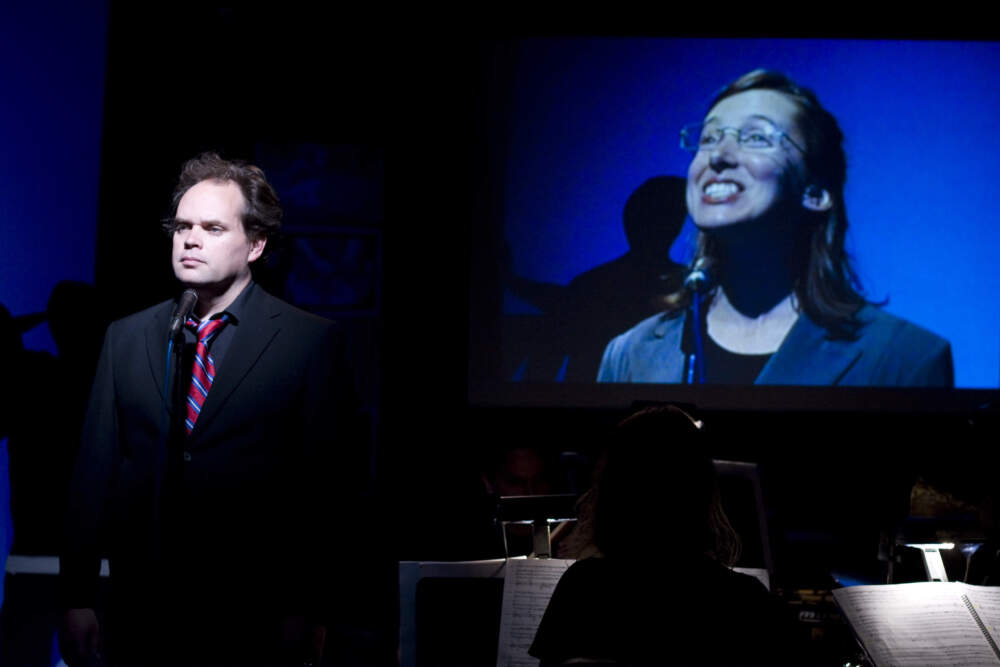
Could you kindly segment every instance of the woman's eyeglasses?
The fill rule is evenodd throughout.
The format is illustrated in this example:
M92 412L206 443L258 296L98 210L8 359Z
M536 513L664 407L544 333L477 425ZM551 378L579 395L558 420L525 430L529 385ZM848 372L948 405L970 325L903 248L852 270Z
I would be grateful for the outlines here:
M717 126L711 125L707 126L703 123L693 123L683 127L681 131L681 147L685 150L696 153L703 150L713 150L723 142L726 134L733 134L740 148L755 151L762 151L774 148L784 139L801 152L806 153L788 134L776 127L763 128L759 127L738 128Z

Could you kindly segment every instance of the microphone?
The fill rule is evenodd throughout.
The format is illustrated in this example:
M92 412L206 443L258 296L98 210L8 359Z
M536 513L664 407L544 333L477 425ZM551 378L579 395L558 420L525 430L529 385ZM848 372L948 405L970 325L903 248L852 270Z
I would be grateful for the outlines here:
M171 318L168 334L168 339L171 340L176 336L193 309L197 301L197 295L193 289L187 289L182 294L179 300Z
M694 293L690 306L691 311L690 316L691 328L686 330L690 330L694 340L694 352L687 355L687 366L686 383L691 384L696 383L701 384L705 383L705 364L701 308L704 295L714 288L716 280L712 269L714 263L712 259L702 256L696 260L684 280L684 286Z
M704 294L711 290L715 286L716 280L715 276L712 270L714 262L710 258L704 257L699 257L690 270L684 280L683 285L698 294Z

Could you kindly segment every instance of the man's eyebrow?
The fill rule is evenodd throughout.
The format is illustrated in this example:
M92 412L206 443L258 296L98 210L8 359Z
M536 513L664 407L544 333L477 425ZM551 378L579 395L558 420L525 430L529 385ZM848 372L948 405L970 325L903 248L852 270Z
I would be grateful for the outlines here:
M173 224L189 224L193 225L197 224L201 226L207 226L216 225L226 227L228 223L218 220L204 220L198 223L195 223L189 220L182 218L178 217L174 217Z

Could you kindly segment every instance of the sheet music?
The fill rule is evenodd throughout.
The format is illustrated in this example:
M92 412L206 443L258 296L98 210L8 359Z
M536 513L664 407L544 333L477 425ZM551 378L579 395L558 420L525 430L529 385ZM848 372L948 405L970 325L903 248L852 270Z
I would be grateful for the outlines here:
M574 561L566 559L541 559L529 558L508 560L505 576L497 662L497 667L538 667L539 661L527 654L554 588L565 571Z
M1000 645L1000 587L965 586L964 591L974 606L982 621L999 647Z
M731 570L757 578L765 587L769 592L771 589L768 570L761 568L753 568L733 567Z
M927 665L965 667L996 667L1000 662L961 599L970 587L959 584L936 582L921 582L880 586L857 586L835 590L833 594L845 615L877 666L922 667Z

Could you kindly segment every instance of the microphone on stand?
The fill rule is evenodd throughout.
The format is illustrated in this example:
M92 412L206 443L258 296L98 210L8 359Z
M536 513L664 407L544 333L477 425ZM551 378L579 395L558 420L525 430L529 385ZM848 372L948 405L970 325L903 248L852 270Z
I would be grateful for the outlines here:
M684 280L684 286L690 289L697 294L703 295L715 287L716 279L713 269L714 260L706 257L700 257L694 264Z
M698 383L702 385L705 381L705 368L701 308L703 297L715 287L716 279L713 270L713 260L706 257L699 257L695 262L685 278L684 285L693 292L691 303L691 310L689 314L694 334L694 352L688 356L687 374L685 380L689 384Z
M193 289L186 289L179 298L170 319L161 399L161 412L160 445L155 448L154 469L154 500L152 507L153 542L152 546L153 552L159 555L161 549L159 528L162 520L160 502L168 460L168 450L176 450L171 445L171 426L169 404L182 405L177 395L180 385L175 377L177 366L173 366L172 360L175 355L175 340L193 309L198 299L197 295ZM173 384L175 397L172 402L168 400L171 384ZM178 352L183 348L179 347Z
M168 339L172 340L179 332L192 311L197 301L197 294L191 289L187 289L182 294L179 300L171 318L168 333Z

